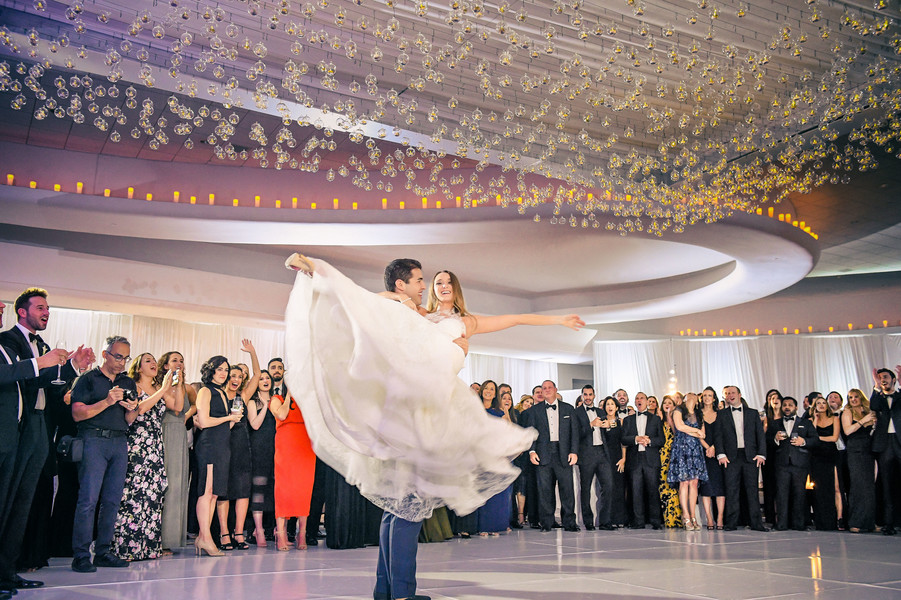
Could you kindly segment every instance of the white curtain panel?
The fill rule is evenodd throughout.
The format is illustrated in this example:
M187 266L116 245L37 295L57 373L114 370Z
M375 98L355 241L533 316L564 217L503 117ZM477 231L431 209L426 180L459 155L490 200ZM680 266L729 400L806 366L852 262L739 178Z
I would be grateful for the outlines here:
M284 331L279 329L252 328L229 325L183 322L174 320L94 311L58 308L52 308L47 330L41 335L50 346L54 346L59 342L65 342L67 349L73 349L82 344L93 348L99 361L106 338L112 335L124 335L131 343L132 357L144 352L150 352L157 358L167 351L176 350L185 356L188 381L200 381L200 365L212 356L219 354L226 356L232 364L242 362L250 365L249 355L241 351L241 339L250 339L256 349L263 369L271 358L284 356Z
M468 383L476 382L480 383L488 379L494 380L498 384L507 383L513 388L514 404L518 403L520 396L524 394L530 394L533 387L548 379L557 382L558 372L557 363L544 361L509 358L498 356L471 353L467 357L463 368L460 373L460 377Z
M845 397L849 388L858 387L866 391L872 387L872 368L885 366L891 368L901 362L901 334L870 334L865 335L793 336L773 336L742 338L656 340L652 341L599 341L594 343L594 377L599 393L608 394L621 387L628 391L631 399L638 390L660 397L668 392L673 369L676 377L676 388L682 392L699 391L710 384L720 394L725 385L737 385L751 406L761 409L767 389L773 388L799 399L815 390L825 394L834 389Z

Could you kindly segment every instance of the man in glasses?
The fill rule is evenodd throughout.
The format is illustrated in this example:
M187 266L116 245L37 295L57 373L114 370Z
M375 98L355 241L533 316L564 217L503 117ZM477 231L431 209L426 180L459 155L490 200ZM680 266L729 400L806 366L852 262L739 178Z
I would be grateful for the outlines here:
M22 548L26 525L36 488L50 448L44 414L47 401L62 398L61 389L78 375L76 370L86 369L94 360L93 350L81 347L72 353L64 349L52 350L40 335L47 327L50 315L47 292L40 288L28 288L19 295L14 304L17 322L14 326L0 334L0 343L3 347L6 360L20 362L26 370L31 369L28 379L20 381L15 394L9 397L12 402L2 429L5 449L15 455L7 454L0 470L0 488L5 493L0 518L0 596L14 594L16 590L40 587L43 582L24 579L16 573L16 564Z
M137 415L136 383L126 373L126 368L131 359L129 341L121 335L107 338L102 365L86 373L77 381L72 393L72 415L84 444L83 458L79 464L79 491L73 530L73 555L72 569L77 572L93 572L98 567L128 567L128 562L117 557L110 550L118 511L123 492L128 461L126 431ZM94 562L90 559L90 546L93 539L94 519L99 500Z

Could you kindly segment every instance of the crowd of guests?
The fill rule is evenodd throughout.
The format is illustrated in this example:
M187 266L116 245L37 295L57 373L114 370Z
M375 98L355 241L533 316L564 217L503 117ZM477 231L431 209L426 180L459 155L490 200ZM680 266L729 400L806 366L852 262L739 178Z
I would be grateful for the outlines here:
M20 589L41 586L16 574L46 566L49 556L73 556L72 569L83 573L163 556L187 545L190 531L197 554L217 556L271 543L281 551L318 544L323 517L328 547L349 548L377 544L381 512L314 455L300 410L284 384L285 363L273 357L263 370L251 340L241 342L250 366L218 354L202 363L200 383L186 381L186 357L175 349L157 357L145 352L134 354L130 340L114 335L107 339L97 366L92 349L51 349L39 336L50 318L46 291L31 287L15 301L16 325L0 335L0 406L3 431L0 454L0 600ZM800 402L771 389L762 412L750 408L736 385L722 389L722 401L714 389L654 397L638 391L631 402L625 389L599 399L587 384L574 406L563 401L553 381L545 381L515 402L511 386L490 380L471 385L489 415L538 431L532 448L512 460L522 470L519 478L474 513L462 516L441 508L422 524L422 542L495 535L525 527L573 531L598 529L682 527L687 530L753 528L840 530L893 534L901 445L900 368L875 370L872 394L854 388L846 394L810 392Z

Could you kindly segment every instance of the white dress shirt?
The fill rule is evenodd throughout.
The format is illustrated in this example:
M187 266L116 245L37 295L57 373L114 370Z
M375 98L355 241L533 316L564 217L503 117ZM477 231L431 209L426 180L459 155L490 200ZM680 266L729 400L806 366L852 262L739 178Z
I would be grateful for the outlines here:
M593 444L594 446L598 446L603 445L603 438L602 433L600 427L595 427L591 427L592 432ZM589 425L597 416L597 409L594 407L589 407L585 406L585 410L588 417Z
M40 355L40 351L37 345L36 341L30 339L31 332L19 323L15 324L24 335L32 350L33 358L31 359L35 373L35 377L39 375L39 371L37 365L37 359ZM37 397L34 408L37 410L44 410L46 403L44 388L38 388Z
M559 442L559 408L556 402L552 403L546 402L546 409L549 432L549 437L551 442Z
M646 413L636 413L636 427L638 436L646 436L647 415ZM638 444L638 452L645 452L648 448L644 445Z

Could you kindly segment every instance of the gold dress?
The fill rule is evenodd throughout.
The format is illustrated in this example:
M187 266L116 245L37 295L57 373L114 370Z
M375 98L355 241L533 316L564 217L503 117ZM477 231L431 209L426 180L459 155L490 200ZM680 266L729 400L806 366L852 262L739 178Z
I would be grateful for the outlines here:
M663 518L663 526L671 528L682 527L681 508L678 495L678 487L674 488L667 481L667 474L669 469L671 452L674 439L674 433L671 427L664 424L665 442L664 446L660 449L661 463L659 493Z

